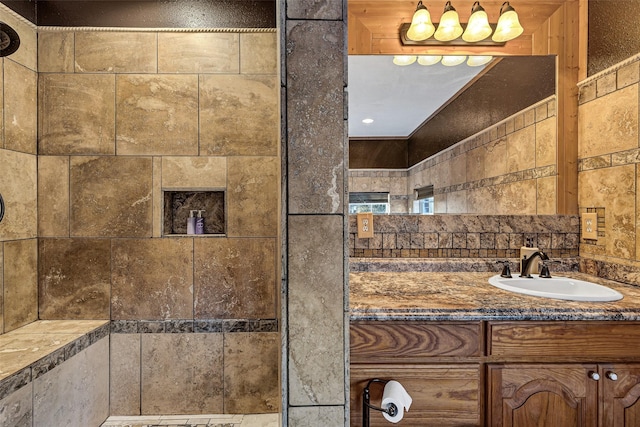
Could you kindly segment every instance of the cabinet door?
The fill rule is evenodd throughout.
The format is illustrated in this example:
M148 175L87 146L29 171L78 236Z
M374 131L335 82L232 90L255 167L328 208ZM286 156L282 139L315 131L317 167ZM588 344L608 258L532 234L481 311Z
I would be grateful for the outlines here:
M488 365L488 401L487 420L489 426L520 427L544 427L548 426L577 427L593 427L597 426L598 380L590 378L590 374L597 371L597 365L567 364L544 365L510 364L508 365Z
M615 427L630 426L628 427L640 426L640 365L635 364L616 364L614 365L601 365L602 388L601 397L603 412L601 426Z

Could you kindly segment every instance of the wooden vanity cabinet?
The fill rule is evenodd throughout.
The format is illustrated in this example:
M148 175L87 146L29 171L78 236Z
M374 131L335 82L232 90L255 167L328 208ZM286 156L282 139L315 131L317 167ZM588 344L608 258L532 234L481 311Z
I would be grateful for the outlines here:
M640 346L640 324L633 322L489 322L487 329L487 408L486 417L488 426L554 426L607 427L640 426L640 362ZM497 359L501 363L491 363Z
M355 321L350 324L350 411L351 426L362 426L362 392L368 381L374 378L400 381L414 401L409 411L405 413L400 425L407 427L443 426L478 426L482 424L480 405L481 378L480 359L482 352L482 327L480 322L472 323L444 322ZM372 405L380 406L384 386L375 383L370 389ZM370 426L388 426L389 424L378 411L370 410Z

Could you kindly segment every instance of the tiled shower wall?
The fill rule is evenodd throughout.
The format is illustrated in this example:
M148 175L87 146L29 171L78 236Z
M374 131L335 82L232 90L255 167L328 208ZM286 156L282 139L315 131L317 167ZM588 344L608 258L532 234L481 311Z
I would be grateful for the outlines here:
M0 132L0 191L6 207L4 218L0 223L0 333L8 332L32 322L37 319L37 178L36 146L37 142L37 63L36 28L0 10L0 19L18 32L21 40L20 49L13 55L0 59L2 68L0 74L0 106L2 110L2 128Z
M115 415L200 413L258 413L279 411L278 257L280 170L279 137L279 83L277 73L277 38L274 32L245 33L64 31L42 28L39 34L39 106L38 209L40 318L45 319L112 319L111 358L111 413ZM163 194L164 190L214 190L226 192L226 237L163 236Z
M462 142L429 158L406 171L350 171L350 191L386 191L390 193L392 213L410 213L414 189L434 185L434 203L435 213L462 214L466 213L498 215L529 214L547 215L556 213L556 147L557 143L555 96L530 107Z
M639 112L639 93L640 59L637 55L580 83L579 88L579 134L578 163L579 207L580 213L596 212L598 220L598 239L581 239L580 252L584 270L597 275L636 284L640 283L640 240L637 228L640 223L640 200L637 196L640 179L638 168L640 161L640 142L638 130Z

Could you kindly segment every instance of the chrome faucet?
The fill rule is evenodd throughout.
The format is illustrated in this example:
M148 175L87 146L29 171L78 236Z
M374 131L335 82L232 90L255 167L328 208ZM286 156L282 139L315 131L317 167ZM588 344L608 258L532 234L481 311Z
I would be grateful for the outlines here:
M521 270L520 277L532 278L531 274L534 264L533 260L537 258L540 260L549 260L548 256L544 252L540 250L533 253L528 257L525 255L521 261Z

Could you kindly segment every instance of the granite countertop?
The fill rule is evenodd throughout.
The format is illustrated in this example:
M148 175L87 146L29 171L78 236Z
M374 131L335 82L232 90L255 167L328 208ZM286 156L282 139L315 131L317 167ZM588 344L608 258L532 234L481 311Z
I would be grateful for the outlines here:
M449 320L453 321L480 320L640 320L640 288L575 272L563 272L556 275L595 282L617 290L625 296L622 300L611 302L580 302L529 296L502 290L489 284L488 280L495 272L415 272L350 272L350 306L351 320Z

